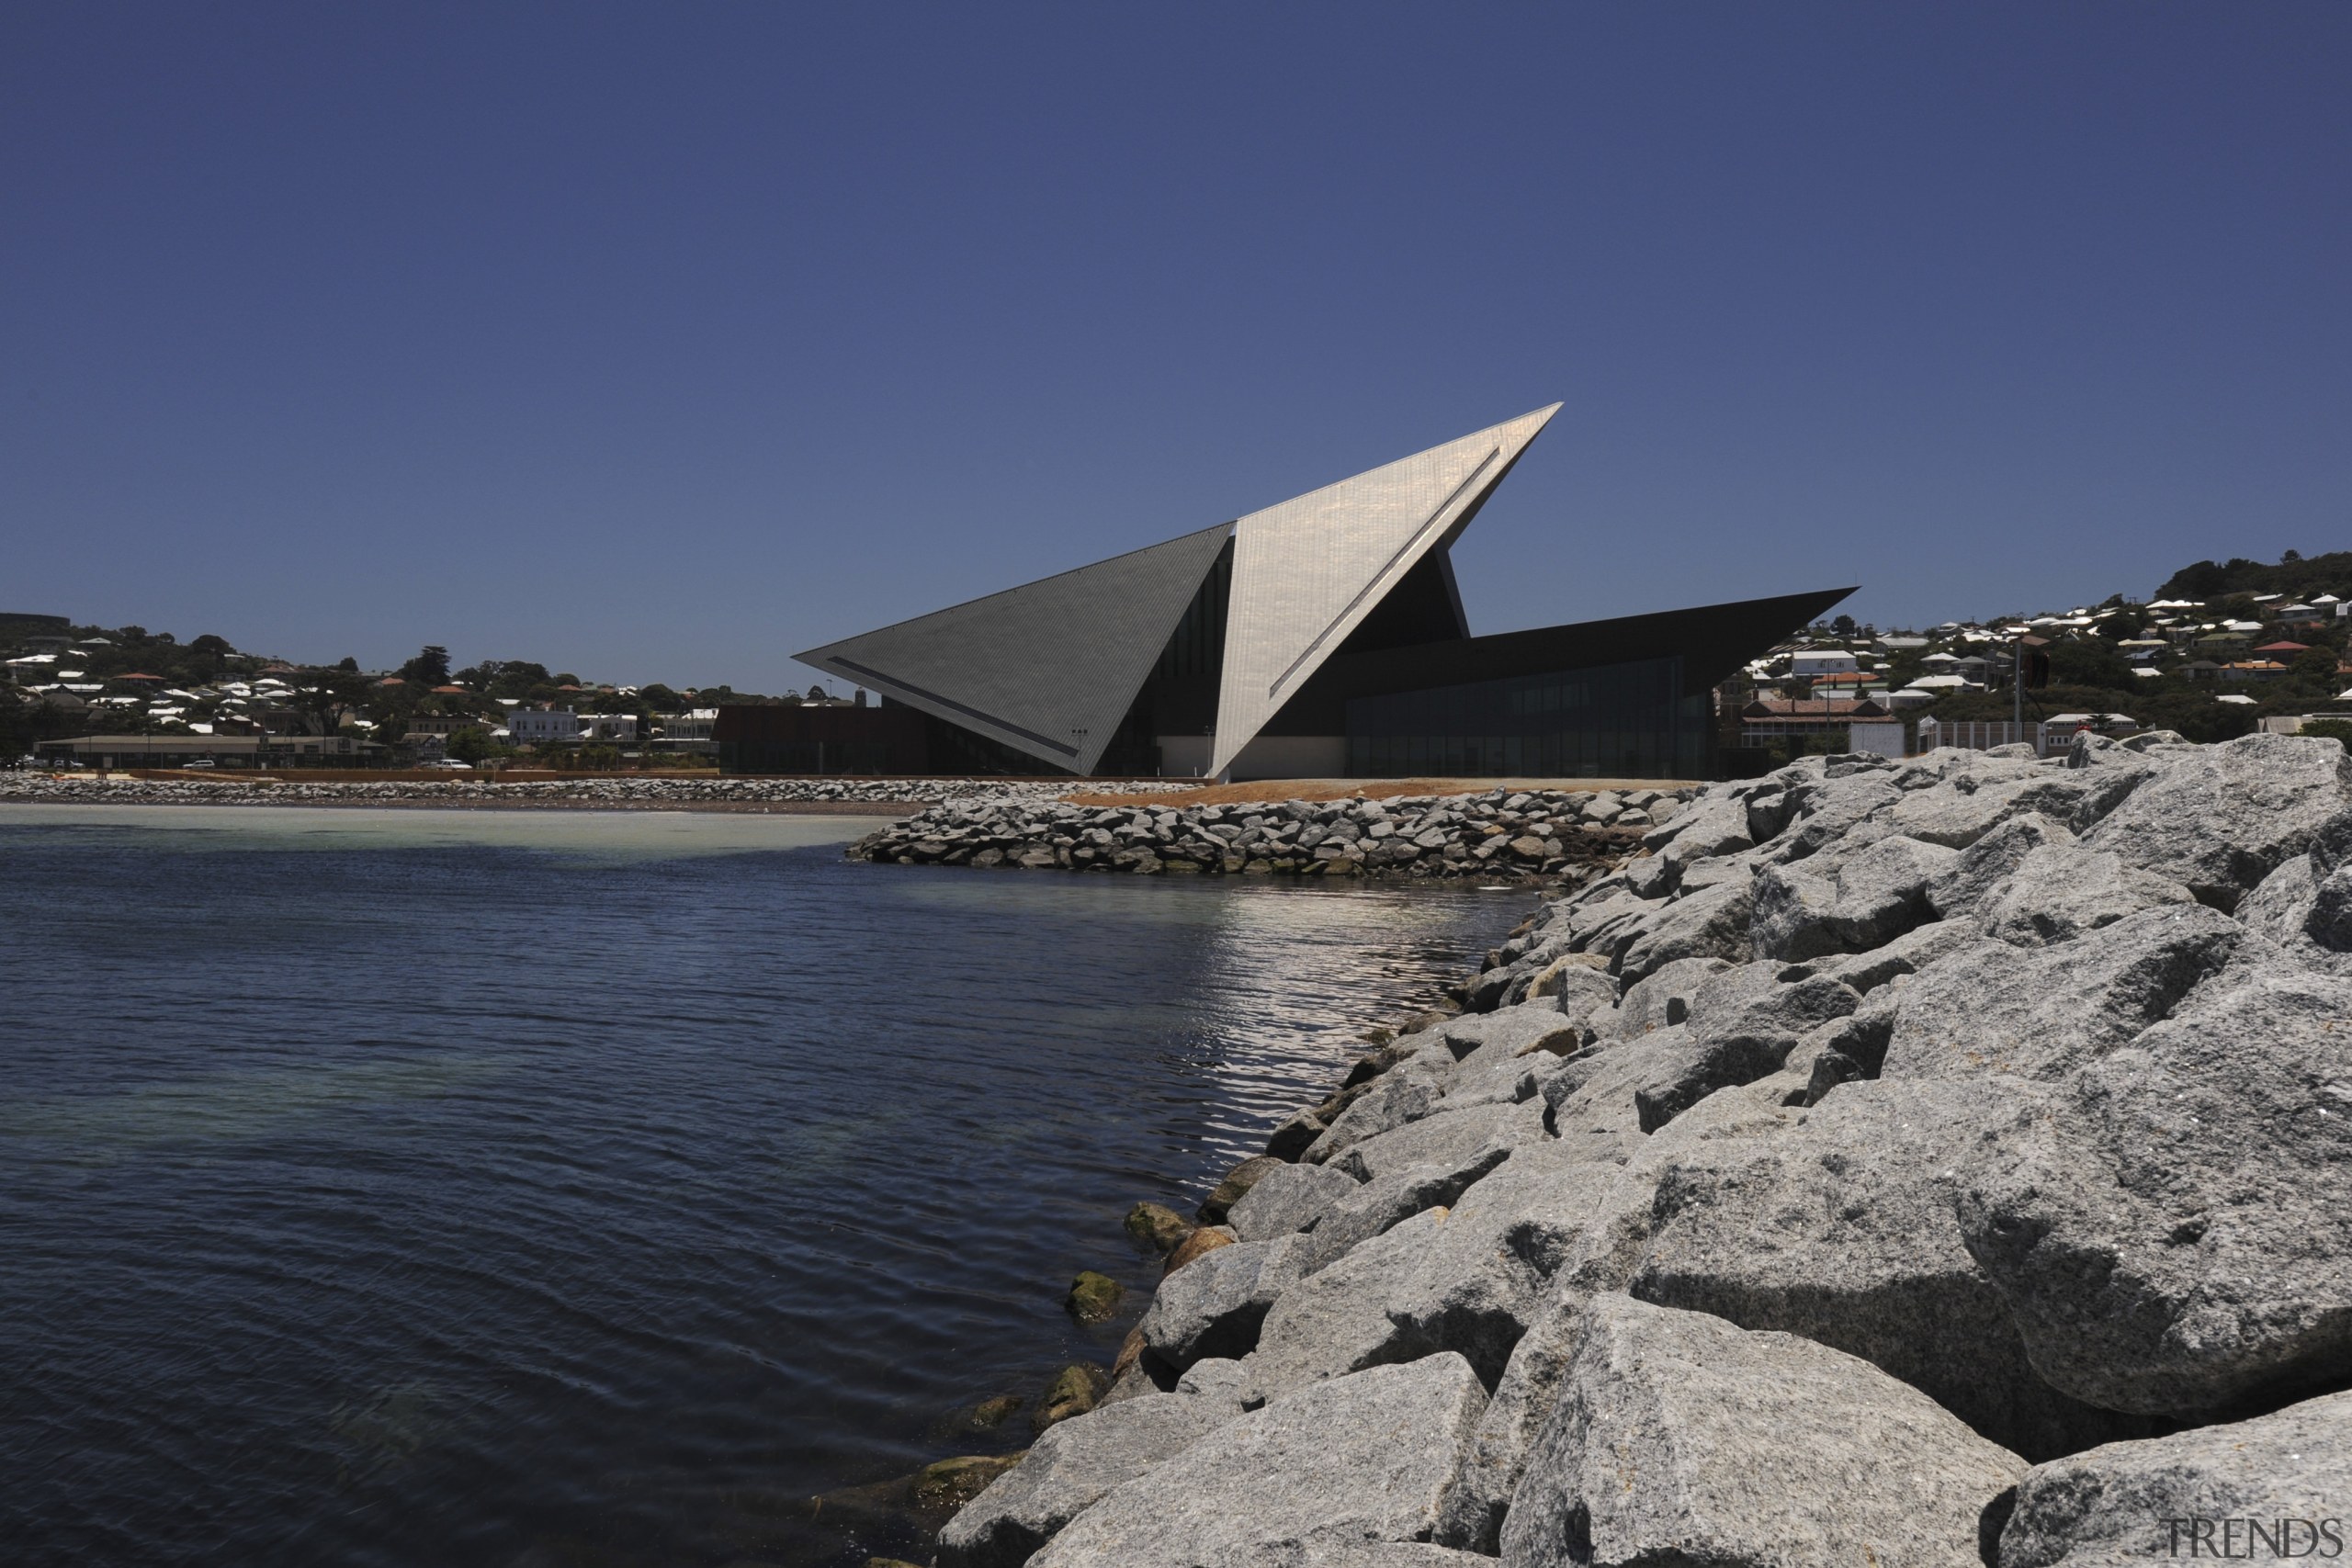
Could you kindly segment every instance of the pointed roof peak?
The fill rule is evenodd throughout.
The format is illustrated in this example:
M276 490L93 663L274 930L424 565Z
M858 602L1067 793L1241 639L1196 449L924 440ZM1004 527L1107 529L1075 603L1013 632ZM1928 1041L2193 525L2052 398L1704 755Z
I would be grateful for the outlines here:
M1450 545L1562 404L1554 403L1245 516L1237 522L1234 581L1211 773L1220 773L1420 559Z

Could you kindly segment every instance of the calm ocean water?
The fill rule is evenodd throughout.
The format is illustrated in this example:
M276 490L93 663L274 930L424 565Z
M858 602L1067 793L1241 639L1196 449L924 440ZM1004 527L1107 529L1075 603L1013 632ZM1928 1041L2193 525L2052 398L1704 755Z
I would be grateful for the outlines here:
M1029 1396L1070 1359L1109 1359L1128 1322L1080 1330L1058 1305L1077 1269L1101 1267L1144 1293L1157 1272L1124 1242L1119 1217L1139 1197L1183 1205L1363 1047L1351 1035L1427 998L1532 907L1527 894L1365 889L850 865L837 847L867 825L843 818L633 814L0 807L0 1558L12 1564L847 1564L913 1544L846 1506L811 1515L811 1495L893 1477L943 1455L1021 1447L1026 1422L976 1436L957 1412L999 1393Z

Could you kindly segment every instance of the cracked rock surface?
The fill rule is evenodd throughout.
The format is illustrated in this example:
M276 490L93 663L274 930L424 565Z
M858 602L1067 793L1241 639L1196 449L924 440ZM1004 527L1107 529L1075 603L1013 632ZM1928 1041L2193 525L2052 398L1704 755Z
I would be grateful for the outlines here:
M2262 735L2216 747L2083 741L2063 759L1968 752L1810 758L1767 778L1714 785L1621 833L1626 858L1546 901L1459 992L1463 1014L1417 1018L1281 1128L1228 1219L1238 1238L1170 1274L1144 1320L1143 1391L1057 1427L949 1527L967 1562L983 1537L1043 1565L2106 1565L2189 1554L2164 1520L2210 1524L2199 1555L2259 1555L2291 1523L2294 1555L2332 1556L2317 1529L2352 1515L2352 769L2335 740Z

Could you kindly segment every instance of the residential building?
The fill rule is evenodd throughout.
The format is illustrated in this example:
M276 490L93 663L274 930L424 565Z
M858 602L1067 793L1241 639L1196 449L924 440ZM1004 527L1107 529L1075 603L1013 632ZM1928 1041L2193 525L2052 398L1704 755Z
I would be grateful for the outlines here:
M1792 655L1790 674L1792 678L1818 680L1855 676L1859 671L1859 660L1851 651L1834 649L1805 649Z
M507 714L507 723L511 742L516 746L577 743L582 736L581 717L569 708L544 708L516 707Z

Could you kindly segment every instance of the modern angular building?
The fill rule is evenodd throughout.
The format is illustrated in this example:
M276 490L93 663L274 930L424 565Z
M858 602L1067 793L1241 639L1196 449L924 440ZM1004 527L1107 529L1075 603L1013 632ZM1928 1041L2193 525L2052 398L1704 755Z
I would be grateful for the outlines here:
M1555 404L1263 510L1164 543L797 654L799 660L880 694L869 721L822 709L830 744L790 709L722 711L718 732L723 762L741 771L868 772L956 771L1272 777L1540 776L1706 777L1715 769L1713 685L1853 592L1843 589L1484 637L1471 636L1449 559L1450 547L1556 411Z

